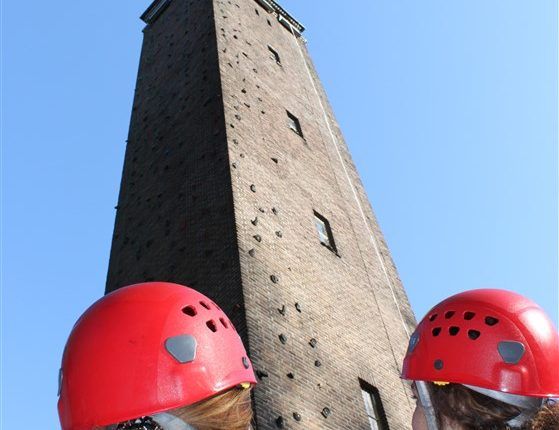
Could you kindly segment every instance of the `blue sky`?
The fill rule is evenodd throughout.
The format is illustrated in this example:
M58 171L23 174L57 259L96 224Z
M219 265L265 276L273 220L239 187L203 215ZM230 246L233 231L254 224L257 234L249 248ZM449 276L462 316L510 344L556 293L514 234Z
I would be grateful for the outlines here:
M515 0L386 0L306 1L284 0L280 3L306 25L309 47L349 145L417 316L421 317L435 302L460 290L483 287L510 288L541 303L557 324L558 302L558 212L557 3L553 0L530 2ZM57 373L64 342L77 316L103 293L121 171L141 43L142 24L138 18L150 1L131 0L84 2L64 0L55 3L30 0L25 2L7 1L3 3L2 256L2 390L3 426L18 429L33 406L32 419L42 428L59 428L55 407Z

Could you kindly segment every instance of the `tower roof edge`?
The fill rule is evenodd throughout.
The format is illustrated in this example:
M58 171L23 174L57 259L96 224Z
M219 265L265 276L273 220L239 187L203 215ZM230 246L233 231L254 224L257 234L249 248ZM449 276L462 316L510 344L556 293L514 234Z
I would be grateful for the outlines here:
M276 12L280 18L282 18L285 20L300 34L305 30L305 27L296 19L283 8L279 3L274 0L254 0L256 1L267 10L270 12Z
M172 0L154 0L151 4L141 16L140 19L149 25L155 21L170 3Z
M280 20L288 23L295 30L300 34L305 30L305 27L274 0L255 0L269 12L275 12ZM151 4L141 16L140 19L149 25L155 21L170 3L172 0L154 0Z

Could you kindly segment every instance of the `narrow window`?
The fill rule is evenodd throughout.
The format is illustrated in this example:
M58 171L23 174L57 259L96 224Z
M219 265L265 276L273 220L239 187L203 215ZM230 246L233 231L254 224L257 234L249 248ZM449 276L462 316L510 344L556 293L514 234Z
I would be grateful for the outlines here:
M270 46L268 46L268 48L272 55L271 56L272 59L275 60L278 65L281 65L281 59L278 52L275 50Z
M365 405L365 410L368 417L369 423L371 430L389 430L388 423L384 409L381 401L380 394L377 388L360 379L359 380L362 395Z
M288 121L289 127L296 133L302 137L303 137L303 135L300 123L297 117L292 114L288 111L287 110Z
M325 217L314 211L314 220L316 229L319 237L320 243L329 249L336 254L338 254L333 235L329 221Z

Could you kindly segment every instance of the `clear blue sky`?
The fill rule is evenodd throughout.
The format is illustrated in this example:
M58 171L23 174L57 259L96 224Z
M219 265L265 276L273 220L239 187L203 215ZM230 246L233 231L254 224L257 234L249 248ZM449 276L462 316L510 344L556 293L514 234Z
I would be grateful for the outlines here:
M557 7L556 0L382 0L308 1L284 0L280 2L307 26L309 47L340 122L418 318L434 303L456 291L487 286L513 289L541 303L557 323L558 292ZM56 410L57 373L64 342L77 316L103 293L120 178L142 36L139 17L150 0L100 0L92 2L62 0L57 2L4 0L3 41L2 299L3 365L2 403L4 428L22 428L24 418L44 429L58 429Z

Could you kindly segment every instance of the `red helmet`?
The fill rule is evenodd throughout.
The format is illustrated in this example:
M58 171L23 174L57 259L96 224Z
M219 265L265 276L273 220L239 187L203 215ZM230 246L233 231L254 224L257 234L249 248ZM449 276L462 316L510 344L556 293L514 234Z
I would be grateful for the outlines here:
M552 322L537 304L518 294L506 290L482 289L464 292L450 297L432 308L419 324L411 338L403 366L402 377L409 380L451 382L519 395L539 397L559 397L559 336Z
M171 283L151 282L122 288L105 296L90 307L77 322L68 339L62 361L58 409L63 430L90 430L98 426L105 426L193 404L240 385L256 383L253 369L239 336L228 318L216 304L203 295L190 288Z

